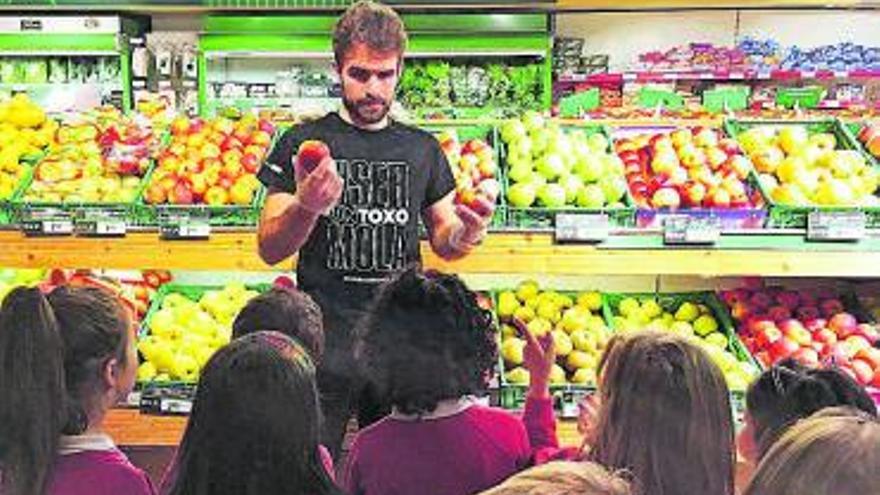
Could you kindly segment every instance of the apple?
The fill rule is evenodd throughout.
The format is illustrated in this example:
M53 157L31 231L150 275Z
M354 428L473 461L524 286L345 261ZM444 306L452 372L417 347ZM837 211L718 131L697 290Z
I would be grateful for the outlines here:
M783 336L770 345L770 355L774 362L790 357L796 351L801 348L797 343L787 337Z
M652 198L652 206L656 208L664 208L675 209L679 207L681 203L681 199L679 194L675 189L668 187L660 187L654 194Z
M789 308L785 306L778 305L772 307L768 309L768 316L775 321L780 322L788 319L792 317L791 312Z
M829 321L829 328L836 333L839 339L846 339L850 336L856 333L858 323L855 317L848 313L838 313L831 317Z
M869 384L872 382L875 372L871 365L865 361L860 359L854 359L851 363L852 369L859 384L864 386Z
M183 205L193 204L194 198L190 183L185 180L178 180L168 196L169 201L174 204Z
M229 201L233 204L247 206L245 205L250 205L253 200L254 191L244 180L240 179L229 189Z
M765 350L782 338L782 332L775 326L767 326L758 330L755 334L755 341L758 347Z
M707 199L707 206L715 208L724 209L729 208L731 204L731 198L729 192L723 189L719 188L710 193Z
M837 336L834 332L826 328L824 328L819 330L812 333L812 337L814 341L827 345L835 344L838 340Z
M880 337L877 330L875 326L867 323L858 324L855 334L860 335L864 337L873 344L877 342Z
M802 365L812 368L818 367L820 363L819 354L816 350L812 348L802 347L792 354L792 358Z
M321 141L315 140L306 140L299 147L297 155L297 161L307 173L311 173L320 163L331 156L330 151L326 144Z
M810 319L801 319L808 331L812 333L816 332L823 329L827 329L827 321L823 318L812 318Z
M222 187L216 186L212 186L204 193L204 200L206 204L216 206L223 205L227 204L228 200L228 194L226 189Z
M175 118L172 122L170 126L172 134L177 135L183 135L188 133L190 127L190 123L188 119L184 116L180 116Z

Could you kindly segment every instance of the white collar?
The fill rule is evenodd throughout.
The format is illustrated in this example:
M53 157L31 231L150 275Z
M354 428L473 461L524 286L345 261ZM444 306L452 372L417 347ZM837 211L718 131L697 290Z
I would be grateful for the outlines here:
M61 435L59 442L59 455L67 455L85 452L99 452L116 450L116 446L113 441L108 435L101 433L94 433L90 434L86 434L70 436L66 435Z
M411 421L432 420L444 418L456 415L462 413L477 403L473 396L464 396L459 398L440 401L434 410L428 413L416 414L407 414L400 412L395 406L389 416L390 418L403 421Z

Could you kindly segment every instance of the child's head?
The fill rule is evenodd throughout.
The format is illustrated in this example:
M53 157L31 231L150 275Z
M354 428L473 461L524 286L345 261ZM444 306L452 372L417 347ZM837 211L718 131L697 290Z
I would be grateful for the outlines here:
M593 460L610 468L628 470L633 474L637 493L655 495L729 495L733 493L735 453L731 406L726 382L721 372L704 351L695 345L675 335L656 333L640 333L624 337L613 338L600 361L600 405L591 454Z
M739 437L740 450L751 461L756 463L789 425L826 407L849 406L859 409L871 415L877 415L876 407L870 396L854 379L839 370L807 368L792 360L785 360L769 368L749 387L746 397L747 408L746 425Z
M489 312L479 307L476 297L457 276L433 272L425 273L412 269L403 273L383 287L365 321L361 337L359 354L369 377L399 411L408 414L421 414L434 410L440 401L482 391L497 359L493 319Z
M790 427L770 449L762 460L744 495L825 495L878 493L878 475L880 467L880 423L875 416L850 408L828 408Z
M176 474L168 493L175 495L198 493L206 495L231 493L254 494L285 493L324 494L333 492L333 485L320 460L319 449L320 416L314 366L306 350L291 338L279 332L256 332L237 339L219 350L207 363L200 377L192 412L178 453Z
M324 346L323 322L321 308L306 294L298 290L280 287L276 287L250 300L237 316L233 324L233 339L259 331L276 331L286 334L301 343L309 352L314 361L320 361Z
M115 296L99 288L60 286L45 296L36 288L18 288L8 294L0 311L0 409L0 464L3 474L3 492L15 495L43 493L57 449L59 434L76 435L98 426L107 409L131 391L135 379L137 364L134 331L128 313Z
M569 495L573 494L584 495L632 495L630 484L625 478L610 472L600 465L590 462L557 461L537 466L514 475L501 485L480 494L483 495Z

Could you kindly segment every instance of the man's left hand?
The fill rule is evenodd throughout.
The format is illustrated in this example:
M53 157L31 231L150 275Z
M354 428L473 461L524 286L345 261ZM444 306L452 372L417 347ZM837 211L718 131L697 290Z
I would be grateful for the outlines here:
M494 214L496 197L489 197L482 195L478 195L466 204L456 204L455 207L456 214L461 221L463 229L460 235L459 240L460 244L471 246L479 244L482 240Z

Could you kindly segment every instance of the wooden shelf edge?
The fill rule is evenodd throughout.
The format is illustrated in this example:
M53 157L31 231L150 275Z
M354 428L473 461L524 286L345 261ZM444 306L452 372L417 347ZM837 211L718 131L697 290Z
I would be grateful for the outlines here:
M880 251L827 250L807 251L792 249L675 249L656 247L639 249L627 248L614 249L583 245L556 245L548 234L493 233L469 257L453 262L445 261L434 254L425 243L422 247L426 267L461 273L498 274L502 273L566 275L691 275L711 277L753 275L788 277L801 276L834 277L880 277ZM19 268L74 268L273 271L292 269L295 264L292 260L268 266L258 257L255 234L250 232L216 233L209 240L161 241L155 233L132 233L124 238L109 239L74 237L28 238L17 232L0 232L0 267Z

